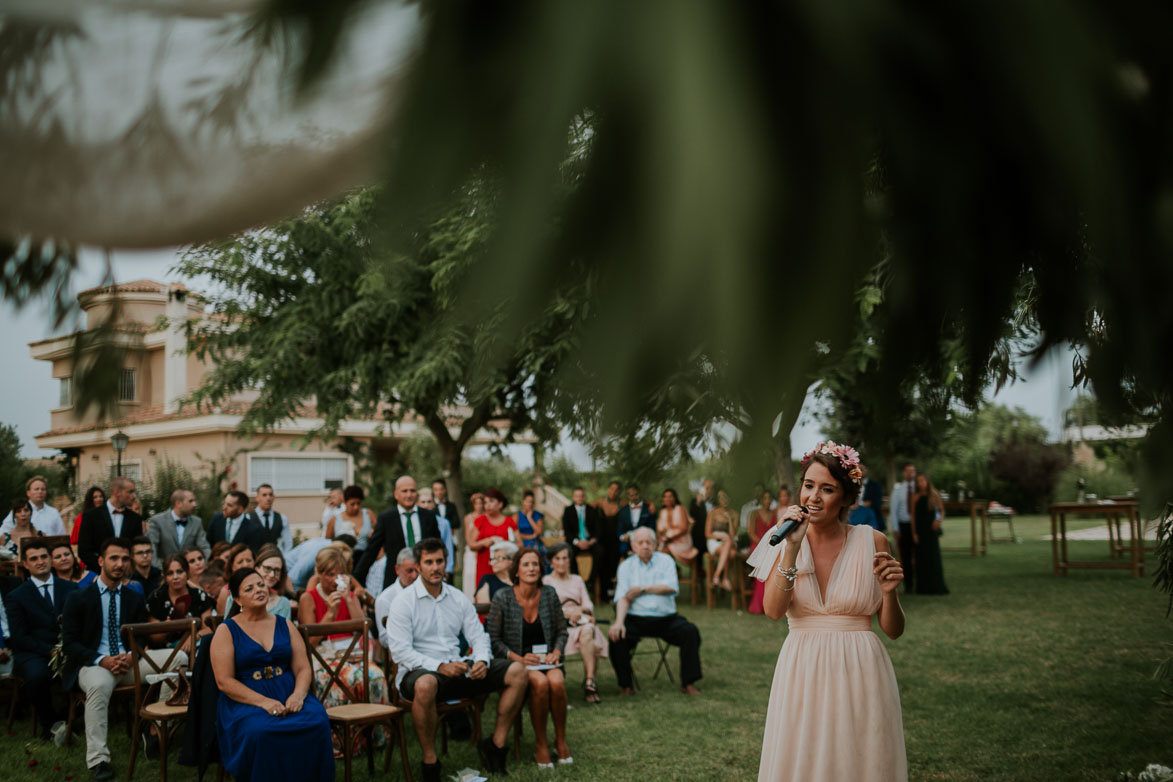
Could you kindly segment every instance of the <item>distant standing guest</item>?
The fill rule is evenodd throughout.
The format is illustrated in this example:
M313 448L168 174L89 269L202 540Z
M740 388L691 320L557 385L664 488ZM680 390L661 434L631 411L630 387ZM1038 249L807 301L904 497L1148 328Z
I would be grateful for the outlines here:
M517 537L518 530L516 520L503 514L503 510L507 504L507 498L500 490L492 488L484 492L484 501L485 513L475 520L469 544L478 554L476 573L478 586L483 577L493 571L490 562L490 549L495 542L512 541Z
M921 472L916 479L916 492L913 496L914 532L916 579L916 594L935 595L947 595L949 591L945 583L939 540L944 512L943 503L940 496L934 488L927 473Z
M326 534L328 524L331 518L339 513L344 502L343 490L340 488L332 488L326 499L321 520L321 536L328 537Z
M85 510L100 506L106 502L106 498L104 490L98 486L91 486L87 491L82 502L80 511L76 515L70 533L70 541L73 546L77 544L81 526L81 520Z
M37 537L42 534L31 525L32 507L28 500L23 498L13 501L11 513L15 523L4 536L4 545L11 554L13 559L20 559L19 541L25 538Z
M370 535L377 522L372 511L364 507L365 493L361 486L351 485L344 490L344 505L340 512L327 522L326 537L332 539L340 535L349 535L357 539L353 559L359 562L366 550Z
M473 510L464 516L462 527L464 535L464 555L462 575L462 591L472 600L475 594L478 583L476 579L479 552L469 544L475 534L475 520L484 514L484 495L479 492L471 494L470 503Z
M522 504L517 516L520 544L528 548L535 548L544 554L545 548L542 540L544 515L535 509L535 495L533 490L526 490L523 494Z
M132 509L136 496L136 486L134 481L126 477L116 477L110 481L109 498L105 504L84 511L78 543L78 555L89 570L99 573L98 548L106 540L113 537L131 538L141 534L142 520Z
M875 528L882 532L886 532L887 527L883 511L883 488L878 482L868 477L868 470L866 464L861 464L860 468L865 478L860 504L871 509L875 517Z
M43 476L37 475L26 480L26 497L30 503L32 510L31 525L42 534L51 536L67 534L58 510L47 502L48 485L46 480ZM9 532L14 522L11 512L0 526L0 534Z
M761 539L767 534L774 525L774 519L776 511L773 502L773 493L768 489L762 489L759 505L753 512L750 517L748 530L751 543L751 550L756 548ZM754 578L753 583L753 591L750 603L747 610L750 614L764 614L764 582Z

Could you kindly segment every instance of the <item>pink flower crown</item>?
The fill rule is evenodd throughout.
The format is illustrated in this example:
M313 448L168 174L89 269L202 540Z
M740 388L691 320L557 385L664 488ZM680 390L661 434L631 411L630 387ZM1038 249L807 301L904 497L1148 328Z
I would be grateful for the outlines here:
M818 444L805 454L801 462L801 469L805 471L813 456L817 453L837 458L841 466L848 474L849 479L858 486L862 486L863 474L860 468L860 458L858 452L850 446L838 444L832 441Z

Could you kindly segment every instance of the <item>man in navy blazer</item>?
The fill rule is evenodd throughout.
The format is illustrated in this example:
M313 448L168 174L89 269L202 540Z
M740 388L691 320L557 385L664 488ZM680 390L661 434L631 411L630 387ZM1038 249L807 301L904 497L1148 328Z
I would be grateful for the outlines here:
M138 592L120 585L131 566L131 543L123 538L110 538L103 542L99 551L100 576L91 586L74 592L66 601L62 618L63 647L67 657L62 676L63 687L68 691L76 687L85 693L86 764L95 780L113 779L107 742L109 700L116 686L133 684L132 660L120 627L149 621L145 598ZM170 649L145 650L161 666L166 662ZM187 655L180 651L172 661L170 669L187 664ZM147 662L140 661L140 673L153 673ZM161 687L160 700L171 695L167 687ZM149 755L156 739L152 737L146 741Z
M111 537L131 538L143 534L141 516L131 509L136 497L136 486L133 480L120 476L111 480L109 498L105 504L85 511L82 516L78 539L78 556L91 572L98 572L98 548L101 543Z
M353 576L360 583L365 583L367 575L378 557L381 549L387 553L383 584L392 584L397 576L394 567L398 552L426 538L441 538L434 511L418 507L418 488L413 477L404 475L397 479L394 491L396 505L378 516L375 529L370 535L365 553L355 569ZM411 524L411 536L407 534L407 524Z
M9 624L8 644L14 651L13 673L24 681L22 692L28 696L42 725L42 738L47 738L59 715L54 708L50 692L51 674L49 664L51 653L59 638L60 619L67 598L78 589L76 583L55 577L52 571L49 546L44 539L34 537L25 542L23 563L31 577L4 597Z
M639 527L646 527L655 532L656 526L655 506L642 499L640 486L635 483L629 483L626 489L628 502L619 509L617 519L617 531L620 543L620 555L625 556L631 552L630 539L630 533Z
M222 512L214 517L207 531L207 541L211 545L221 541L226 541L232 544L245 543L255 552L265 541L264 529L247 511L250 501L247 495L240 491L232 491L227 494L222 507Z

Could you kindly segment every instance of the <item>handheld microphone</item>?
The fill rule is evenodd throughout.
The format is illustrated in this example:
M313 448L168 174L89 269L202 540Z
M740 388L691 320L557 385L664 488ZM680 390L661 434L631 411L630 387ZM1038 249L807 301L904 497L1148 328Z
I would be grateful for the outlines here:
M783 526L774 533L769 540L769 545L776 546L795 529L803 522L799 520L790 519ZM799 506L805 513L809 514L809 510L804 506Z

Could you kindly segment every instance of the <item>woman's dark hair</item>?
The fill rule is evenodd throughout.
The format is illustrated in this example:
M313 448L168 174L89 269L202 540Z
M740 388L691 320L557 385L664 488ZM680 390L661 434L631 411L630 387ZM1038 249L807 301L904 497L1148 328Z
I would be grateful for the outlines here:
M547 552L547 557L550 562L561 552L566 551L570 555L572 550L571 547L568 543L561 541L548 547Z
M840 521L845 520L851 508L858 498L862 487L853 482L837 456L817 452L811 455L801 474L803 481L812 464L817 462L825 467L839 484L843 493L843 505L840 511Z
M544 573L546 569L546 563L540 551L535 548L522 547L514 554L509 570L510 581L515 585L519 583L517 576L522 559L527 555L531 554L537 557L541 571ZM539 577L539 589L541 585L541 580Z
M251 547L244 543L239 543L232 546L229 552L228 560L225 569L225 574L231 576L234 572L234 564L235 560L238 556L246 551L252 555ZM255 564L255 556L254 561Z
M31 514L32 509L31 502L26 498L20 498L13 501L11 505L11 511L14 517L16 513L27 508Z
M532 489L528 489L523 492L523 498L535 498L535 493Z
M288 571L285 558L278 546L271 543L265 543L257 552L254 558L255 564L258 569L265 560L278 557L281 561L281 573L274 588L278 593L288 597L294 593L288 577Z
M82 569L79 558L73 553L72 546L67 542L58 542L49 547L49 553L51 558L55 551L61 548L68 549L73 557L73 567L70 574L70 578L76 580L82 573Z
M253 568L250 567L246 568L242 568L232 573L231 577L228 581L228 585L233 601L233 607L230 613L233 616L239 613L241 609L239 598L239 592L242 582L251 575L261 575Z
M507 505L508 501L505 494L496 488L491 488L484 491L483 493L486 498L492 498L497 500L503 507Z
M106 493L101 487L94 485L87 490L84 496L82 512L91 508L94 507L94 496L100 494L104 498L106 497Z
M344 501L348 501L352 499L365 500L365 492L359 485L352 485L345 488L343 492Z
M221 555L232 548L232 544L227 541L219 541L212 545L209 559L219 559Z
M163 560L161 570L164 581L171 564L176 563L180 565L185 575L190 573L189 565L185 557L181 554L173 554Z
M669 487L663 490L661 497L665 494L671 494L674 500L675 505L679 505L680 503L678 495L674 488Z

